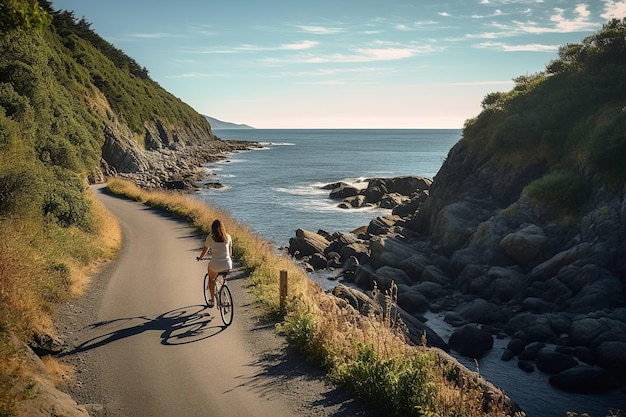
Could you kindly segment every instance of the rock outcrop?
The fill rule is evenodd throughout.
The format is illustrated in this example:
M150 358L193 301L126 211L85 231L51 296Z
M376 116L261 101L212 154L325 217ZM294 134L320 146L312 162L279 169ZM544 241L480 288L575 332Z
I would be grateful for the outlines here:
M115 124L105 127L104 132L105 141L103 146L100 170L90 175L91 182L100 182L107 176L118 176L127 178L144 188L157 188L187 190L195 188L194 182L205 177L206 173L201 168L203 164L223 159L225 153L248 149L257 145L252 142L242 141L222 140L214 135L207 124L206 129L192 126L185 128L167 128L158 122L146 124L145 146L141 147L127 127Z
M521 368L530 371L535 368L552 375L550 382L564 390L580 392L588 382L590 391L609 390L626 384L626 348L626 257L626 186L622 184L618 192L611 194L598 182L589 205L578 226L565 225L546 219L542 211L522 193L524 183L519 177L505 178L501 167L494 168L485 157L470 151L462 141L455 146L429 189L416 188L414 192L423 196L412 213L396 214L404 207L401 203L388 215L373 219L368 226L352 234L300 231L290 242L289 252L301 260L309 270L324 268L337 269L342 281L366 293L375 285L383 291L395 283L398 287L398 303L405 316L424 321L423 314L428 310L444 314L448 323L457 327L449 341L450 349L471 357L481 357L491 349L493 336L509 338L510 342L502 360L518 359ZM531 179L542 175L545 166L529 166L521 175ZM355 191L344 185L333 184L333 196L347 197ZM371 190L365 201L374 201L385 194ZM395 180L376 181L387 191ZM591 384L602 377L602 384Z
M329 183L321 188L330 190L329 197L336 200L342 200L338 206L345 209L368 207L374 206L393 210L399 214L408 215L415 212L428 195L432 181L427 178L416 176L404 176L391 178L375 178L364 180L368 184L364 189L344 182Z

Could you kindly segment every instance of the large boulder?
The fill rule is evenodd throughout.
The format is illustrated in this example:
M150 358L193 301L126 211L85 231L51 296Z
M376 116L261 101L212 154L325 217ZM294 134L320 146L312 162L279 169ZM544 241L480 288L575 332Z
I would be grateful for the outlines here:
M400 269L395 268L388 266L384 266L376 270L375 275L375 280L379 289L384 290L389 289L394 282L397 284L407 285L408 286L412 284L412 281L410 277L408 277L406 273Z
M483 208L475 203L466 201L458 201L444 207L438 214L432 232L432 237L436 248L445 254L450 254L466 245L476 230L481 218L488 217Z
M293 256L300 257L313 255L315 253L323 253L329 245L330 243L325 237L319 234L301 229L296 230L296 237L290 239L288 252Z
M510 257L516 262L520 264L529 264L538 259L540 254L544 251L544 246L549 241L544 233L542 228L534 224L526 226L515 232L507 235L500 241L500 246L506 253Z
M579 365L556 374L549 377L549 383L554 386L567 392L580 393L594 393L610 391L618 386L617 382L612 378L607 370L586 365Z
M375 236L370 241L370 246L372 262L376 267L385 265L398 268L402 268L404 261L412 257L416 252L416 248L398 238L387 236Z
M493 337L486 331L476 326L470 324L455 330L451 335L448 342L451 349L456 351L463 356L473 358L479 358L483 356L491 350L493 346Z
M609 370L613 373L619 373L622 379L626 380L626 375L624 374L626 371L626 341L608 341L600 344L597 349L597 363L604 368Z
M533 280L545 280L557 274L560 269L568 265L574 264L578 260L582 259L589 249L589 244L585 243L581 243L568 249L566 249L558 253L554 256L533 268L531 272L531 276Z
M506 317L498 306L485 300L480 298L477 298L469 302L462 304L453 311L467 322L472 323L491 324L504 321Z
M596 274L588 276L589 282L569 301L570 305L569 311L576 313L585 313L597 310L612 308L624 302L624 290L622 282L608 271L597 268L593 268Z
M335 199L342 200L346 198L355 196L360 194L360 190L353 186L346 183L338 183L336 187L332 189L329 195L330 199Z
M537 368L543 372L550 374L556 374L558 373L574 367L578 365L578 361L572 356L557 351L543 349L538 352L536 364Z

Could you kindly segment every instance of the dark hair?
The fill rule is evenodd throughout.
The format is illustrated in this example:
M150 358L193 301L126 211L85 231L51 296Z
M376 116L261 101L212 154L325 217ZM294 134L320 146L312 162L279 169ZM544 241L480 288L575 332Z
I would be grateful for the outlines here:
M215 242L225 242L226 240L226 232L224 226L220 221L216 219L212 224L211 229L212 230L211 234Z

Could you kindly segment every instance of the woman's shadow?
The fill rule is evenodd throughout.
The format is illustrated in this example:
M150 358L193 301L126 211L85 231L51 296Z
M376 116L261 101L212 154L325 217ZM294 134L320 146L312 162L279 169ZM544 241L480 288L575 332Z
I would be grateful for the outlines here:
M92 334L88 339L80 343L70 350L61 354L60 356L67 356L94 349L116 341L144 333L148 331L160 331L161 345L177 345L193 343L215 336L227 327L223 325L211 325L214 317L210 315L207 307L202 305L195 305L172 310L162 314L155 318L143 316L116 319L95 323L86 327L85 331Z

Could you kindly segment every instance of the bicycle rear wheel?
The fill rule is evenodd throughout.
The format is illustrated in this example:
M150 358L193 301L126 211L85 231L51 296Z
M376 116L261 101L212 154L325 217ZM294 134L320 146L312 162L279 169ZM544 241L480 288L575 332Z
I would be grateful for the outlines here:
M209 302L210 298L211 300L209 285L209 275L207 274L205 274L203 286L203 293L206 305L208 306Z
M232 323L234 312L234 308L232 296L230 291L227 285L222 285L219 291L218 300L218 306L220 310L220 314L225 325L228 326Z

